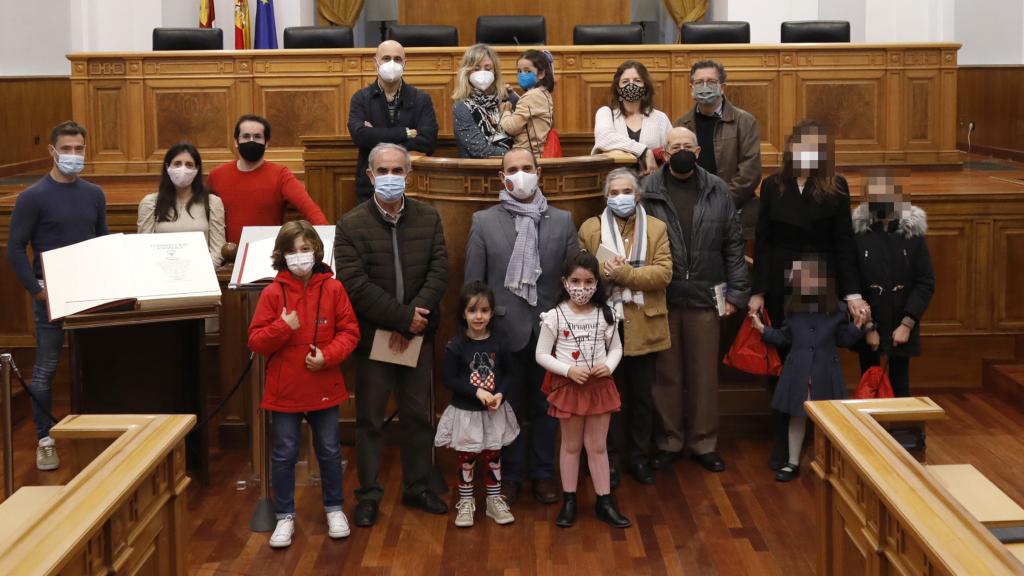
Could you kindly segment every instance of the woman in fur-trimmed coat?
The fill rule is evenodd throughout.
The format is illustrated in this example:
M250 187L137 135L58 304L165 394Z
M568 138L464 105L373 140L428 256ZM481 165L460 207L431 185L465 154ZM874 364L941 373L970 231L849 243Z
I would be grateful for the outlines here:
M869 196L870 202L864 202L855 209L852 221L856 245L862 296L871 306L873 327L855 349L859 352L861 372L879 364L881 355L889 358L889 376L896 397L909 397L909 358L920 354L920 322L934 291L935 280L931 261L925 238L927 219L925 211L909 202L879 202Z

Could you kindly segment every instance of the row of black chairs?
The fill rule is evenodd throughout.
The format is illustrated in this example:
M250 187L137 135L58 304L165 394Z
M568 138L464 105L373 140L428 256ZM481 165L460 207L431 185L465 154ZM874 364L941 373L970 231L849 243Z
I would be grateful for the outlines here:
M546 43L546 22L544 16L480 16L477 21L476 41L493 45L542 45ZM223 48L222 29L178 28L156 28L153 32L153 50L215 50ZM723 21L719 22L687 22L681 26L681 42L685 44L703 44L750 43L750 26L748 22ZM353 31L348 27L329 27L308 26L286 28L284 32L284 48L350 48L354 46ZM783 22L781 26L781 43L826 42L850 42L850 23L845 21L805 21L801 22ZM389 28L389 37L408 47L436 47L459 46L458 31L454 26L427 25L394 25ZM577 45L614 45L643 44L643 29L640 24L616 25L578 25L574 27L573 41Z

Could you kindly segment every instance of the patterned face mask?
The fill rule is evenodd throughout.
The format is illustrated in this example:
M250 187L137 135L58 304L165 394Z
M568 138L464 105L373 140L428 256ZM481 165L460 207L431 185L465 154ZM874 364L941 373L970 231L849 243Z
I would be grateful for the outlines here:
M564 286L566 291L574 303L578 305L583 305L589 303L596 291L596 285L592 285L583 287L571 287L566 283Z
M623 86L619 86L617 90L619 96L623 101L632 102L640 101L646 94L646 87L633 83L629 83Z

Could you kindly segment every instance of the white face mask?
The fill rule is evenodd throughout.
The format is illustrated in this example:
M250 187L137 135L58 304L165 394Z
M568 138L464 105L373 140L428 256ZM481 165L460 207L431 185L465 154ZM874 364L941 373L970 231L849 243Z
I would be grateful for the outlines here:
M802 170L808 170L818 168L819 152L815 150L806 150L804 151L800 151L794 154L794 163L796 168Z
M514 174L505 176L505 188L512 197L518 200L525 200L534 195L537 189L538 177L537 173L531 173L523 171L519 171Z
M397 62L392 60L379 65L378 68L379 77L386 82L393 82L401 78L403 73L403 65Z
M493 71L483 70L479 70L470 74L469 79L470 83L477 89L481 91L487 90L494 82L495 77Z
M191 185L199 170L193 168L189 168L186 166L178 166L166 169L173 184L178 188L185 188Z
M297 276L304 277L310 273L315 263L315 254L312 252L297 252L290 254L285 254L285 260L287 265L292 274Z

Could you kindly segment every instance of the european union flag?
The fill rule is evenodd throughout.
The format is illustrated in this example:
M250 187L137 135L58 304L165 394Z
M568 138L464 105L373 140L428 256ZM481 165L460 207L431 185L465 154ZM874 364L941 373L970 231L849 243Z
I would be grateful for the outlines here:
M255 24L255 28L254 49L274 49L278 48L274 10L273 0L258 0Z

